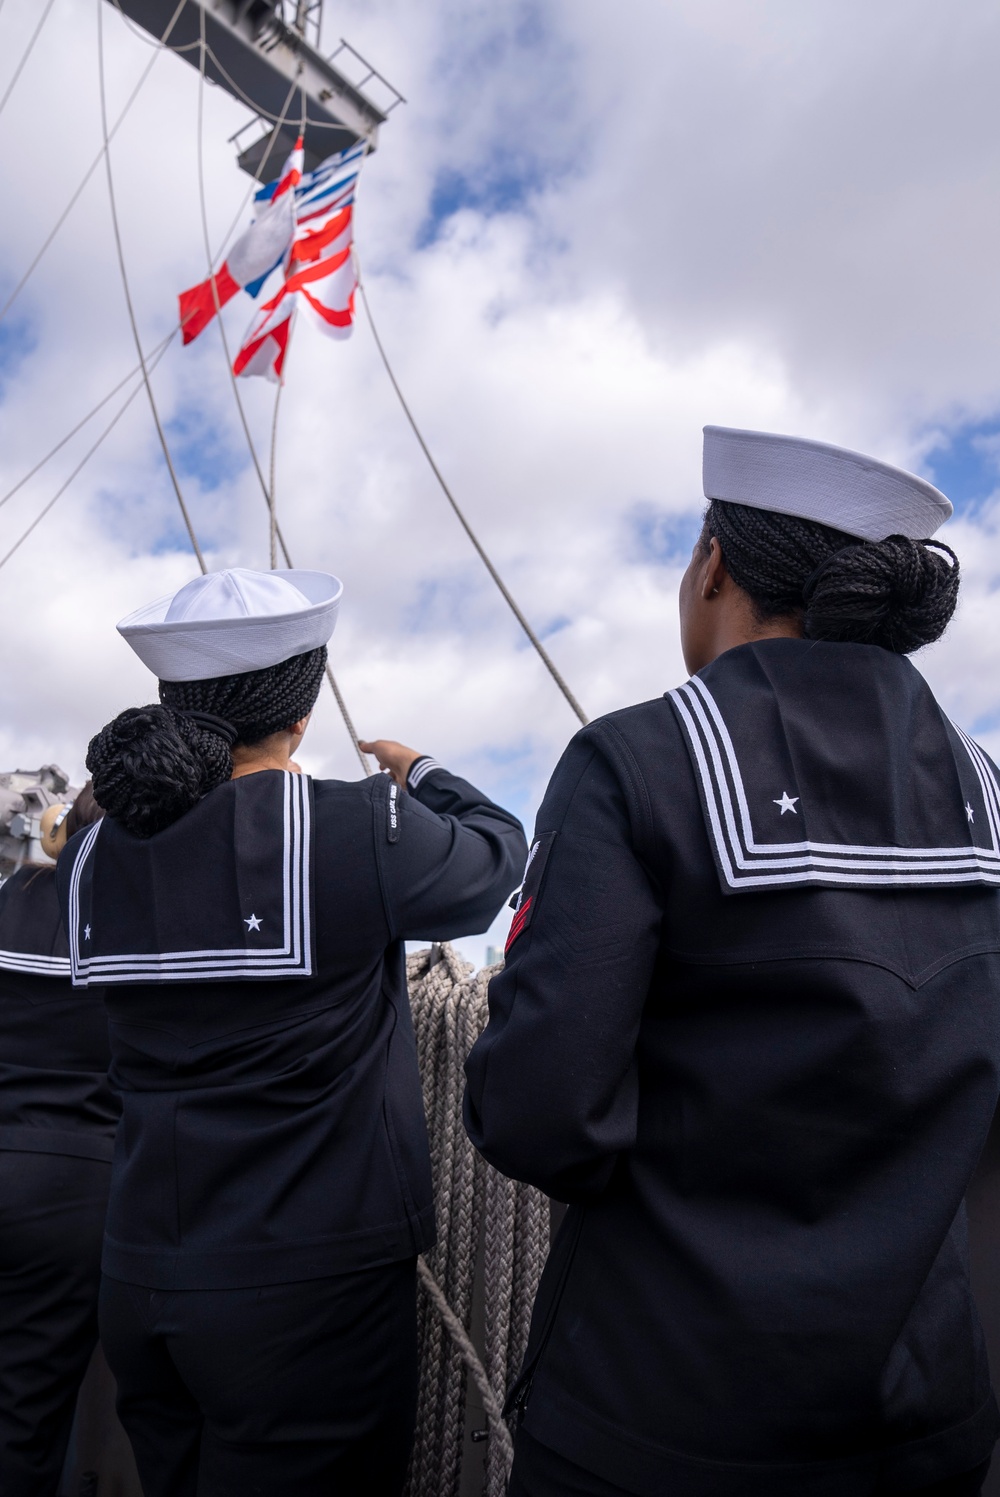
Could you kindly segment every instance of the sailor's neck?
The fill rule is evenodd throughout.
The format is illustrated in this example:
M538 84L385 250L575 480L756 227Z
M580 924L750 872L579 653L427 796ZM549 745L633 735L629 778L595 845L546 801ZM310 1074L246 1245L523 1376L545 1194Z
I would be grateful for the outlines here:
M292 757L301 739L302 733L276 732L254 745L235 745L232 750L233 766L231 779L237 778L267 770L285 771L298 769Z

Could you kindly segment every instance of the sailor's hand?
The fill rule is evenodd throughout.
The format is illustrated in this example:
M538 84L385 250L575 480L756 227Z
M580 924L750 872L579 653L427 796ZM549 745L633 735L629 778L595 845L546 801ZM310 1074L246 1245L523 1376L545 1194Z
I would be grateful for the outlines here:
M375 756L381 769L389 773L401 788L405 788L408 772L415 761L422 756L420 752L407 747L394 740L359 741L359 746L362 751Z

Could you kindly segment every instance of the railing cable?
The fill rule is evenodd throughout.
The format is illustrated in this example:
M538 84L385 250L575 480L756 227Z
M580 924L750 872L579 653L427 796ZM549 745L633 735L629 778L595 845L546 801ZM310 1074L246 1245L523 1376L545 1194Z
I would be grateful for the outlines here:
M142 347L131 296L119 226L109 145L106 99L103 35L103 0L96 0L97 5L100 106L105 161L111 217L118 261L129 320L152 415L175 494L194 553L202 573L206 574L207 568L176 473L156 404Z

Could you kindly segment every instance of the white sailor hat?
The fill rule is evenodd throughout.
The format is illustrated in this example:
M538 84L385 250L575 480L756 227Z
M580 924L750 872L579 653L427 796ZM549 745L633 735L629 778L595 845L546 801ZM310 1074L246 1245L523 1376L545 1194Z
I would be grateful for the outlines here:
M198 576L174 594L142 607L119 622L117 629L142 661L160 680L178 682L241 674L276 664L327 643L334 631L343 584L331 574L304 570L278 570L263 572L234 568Z
M880 541L892 534L926 540L954 513L950 500L929 482L906 471L856 452L809 439L715 426L704 427L703 486L706 497L809 519L865 540Z

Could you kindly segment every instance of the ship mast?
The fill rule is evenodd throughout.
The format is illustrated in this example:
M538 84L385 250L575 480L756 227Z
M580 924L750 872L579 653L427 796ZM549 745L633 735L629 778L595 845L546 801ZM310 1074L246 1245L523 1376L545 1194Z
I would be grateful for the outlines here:
M277 172L301 127L307 171L331 154L363 140L374 151L380 127L403 96L343 38L330 57L320 51L324 0L186 0L178 7L176 0L113 0L116 8L192 66L200 66L200 40L205 37L204 75L254 112L256 118L231 138L237 142L260 121L260 130L248 144L240 144L239 166L264 182Z

